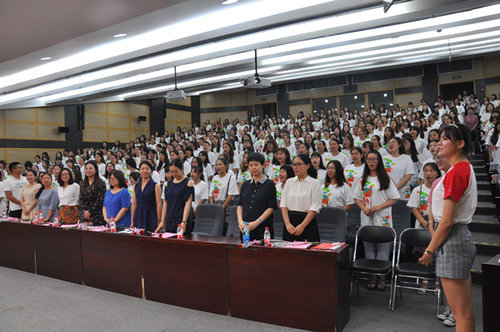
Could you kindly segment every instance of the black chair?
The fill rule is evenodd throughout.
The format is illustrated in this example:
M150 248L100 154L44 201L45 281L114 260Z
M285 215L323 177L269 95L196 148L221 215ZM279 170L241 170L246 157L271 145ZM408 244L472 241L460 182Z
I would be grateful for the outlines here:
M230 215L228 228L226 234L227 237L239 237L240 235L240 230L238 226L237 211L237 207L239 206L231 206L230 211Z
M274 239L282 240L283 238L283 233L284 221L282 215L281 209L279 208L278 208L274 210L273 215L273 223L274 235Z
M216 204L203 204L198 206L195 219L195 223L194 228L192 233L195 234L206 235L219 236L223 235L224 222L225 214L224 208L220 205Z
M360 227L360 217L361 209L357 206L356 202L347 213L347 219L346 238L346 242L353 245L355 242L356 234L358 230Z
M406 229L411 227L411 214L412 216L411 209L407 205L408 201L404 200L398 200L392 207L392 211L393 227L396 232L397 236L399 236Z
M318 228L321 240L331 242L345 242L346 238L346 212L343 208L335 207L323 207L320 211L316 218L317 220Z
M426 292L433 292L437 291L437 316L440 312L441 290L439 286L437 290L430 288L436 281L435 269L435 265L429 266L427 267L417 262L419 261L402 261L401 257L402 252L401 248L402 244L416 248L426 248L431 240L431 235L427 229L420 229L408 228L402 232L399 238L399 244L397 260L394 275L394 288L391 309L394 310L395 304L396 293L399 287L401 293L401 288L419 290ZM420 280L428 281L427 282L429 288L424 288L420 286Z
M390 274L390 284L389 305L388 309L390 310L392 306L392 301L394 274L394 270L396 254L395 252L396 244L396 233L391 227L379 226L362 226L358 231L356 235L355 244L352 267L351 268L351 281L350 294L352 294L352 287L354 282L356 282L358 296L359 294L359 280L367 281L371 280L373 275L386 277ZM375 243L381 243L392 242L392 261L386 261L373 259L357 258L358 245L360 241Z

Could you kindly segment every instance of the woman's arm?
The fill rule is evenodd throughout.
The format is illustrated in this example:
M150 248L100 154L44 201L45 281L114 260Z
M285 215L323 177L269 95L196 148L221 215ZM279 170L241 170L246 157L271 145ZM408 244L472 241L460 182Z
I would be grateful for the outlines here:
M255 229L268 218L273 213L274 209L270 208L268 208L259 216L260 217L256 220L249 223L249 230L252 231ZM263 221L261 222L259 219L259 218Z
M184 232L186 231L187 221L188 221L191 209L193 195L190 195L188 199L185 204L183 213L183 217L182 221L181 226Z
M244 230L244 221L242 216L243 208L243 207L239 205L237 208L237 215L238 225L241 232L245 231Z
M372 206L372 208L370 208L370 212L371 214L376 212L385 208L387 208L395 204L398 201L395 199L388 199L388 200L381 204L380 205Z
M398 190L405 186L410 180L412 176L412 174L406 174L397 184L396 186Z
M133 190L132 193L132 197L131 214L131 221L130 228L133 228L134 222L134 216L137 204L136 199L135 190Z
M370 211L363 203L360 199L355 199L355 201L357 205L362 211L366 215L370 215Z
M121 208L117 215L114 219L115 219L115 222L117 222L122 219L127 212L129 208L128 207L124 207L122 208Z
M156 232L157 232L162 229L163 229L166 216L167 205L168 203L166 199L163 200L163 205L162 210L160 222L157 227L155 231Z
M444 202L443 216L436 231L430 243L425 250L429 250L433 254L435 254L436 250L441 246L448 236L453 226L453 216L455 208L457 203L451 198L447 198ZM419 260L419 262L427 266L432 263L432 255L425 253Z
M225 209L226 207L231 201L233 197L233 195L228 195L226 199L222 205Z
M107 213L106 208L103 204L102 211L103 217L106 223L108 224L110 223L110 219L107 218Z
M46 219L47 221L51 219L53 214L54 214L55 210L51 209L48 211L48 213Z
M209 202L210 204L214 204L214 200L212 196L209 197Z
M432 205L430 205L429 208L429 225L428 229L432 237L435 233L434 225L434 221L432 211Z
M155 187L155 192L156 206L157 220L160 220L161 218L162 207L161 204L161 189L159 184L156 184Z
M286 228L289 234L295 235L296 229L291 223L289 218L288 209L287 207L281 207L282 215Z
M429 222L427 222L420 212L418 208L412 207L412 211L415 217L420 223L422 227L427 228L429 227Z

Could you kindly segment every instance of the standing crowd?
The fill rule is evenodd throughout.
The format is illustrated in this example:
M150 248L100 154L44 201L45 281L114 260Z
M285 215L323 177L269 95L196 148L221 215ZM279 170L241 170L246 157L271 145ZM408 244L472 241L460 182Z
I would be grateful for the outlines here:
M262 239L266 227L273 233L273 213L278 206L282 212L284 240L320 241L316 217L322 207L337 207L348 211L355 203L360 209L360 224L393 227L391 208L398 200L406 200L415 218L415 227L429 229L433 237L420 260L423 265L436 261L437 270L457 323L461 327L473 324L470 296L470 281L469 272L475 252L467 225L471 221L477 198L474 170L466 158L468 152L480 153L483 141L488 148L491 171L497 171L500 158L500 103L493 94L482 101L465 91L452 101L437 100L429 104L423 99L418 107L411 104L406 108L371 105L366 111L343 109L321 109L306 115L301 112L296 116L259 117L254 113L244 120L219 120L165 134L156 133L149 138L142 136L125 144L117 141L113 144L103 143L100 149L86 147L73 151L57 152L53 161L46 152L24 163L24 170L21 163L0 161L0 211L8 210L11 217L32 219L39 210L44 219L50 221L57 215L61 223L72 224L79 221L103 226L113 221L120 227L137 227L153 232L163 230L174 233L179 224L186 230L192 210L196 221L196 209L203 204L220 204L228 216L231 205L238 205L237 216L240 229L247 223L253 239ZM389 261L390 244L367 244L365 248L365 257ZM386 287L382 281L373 280L366 285L371 289Z

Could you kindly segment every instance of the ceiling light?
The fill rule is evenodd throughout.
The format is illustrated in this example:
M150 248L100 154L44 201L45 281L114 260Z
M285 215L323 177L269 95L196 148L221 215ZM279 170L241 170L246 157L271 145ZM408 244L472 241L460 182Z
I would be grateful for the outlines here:
M42 61L47 61L52 59L52 57L43 57L39 59Z
M226 0L222 2L222 5L228 5L233 4L238 2L240 0Z
M120 38L125 37L128 35L125 33L118 33L120 34L116 34L112 37L116 38Z
M354 96L354 99L358 99L358 96Z
M387 93L383 93L385 94L382 96L387 97Z
M325 103L328 103L328 99L325 99Z

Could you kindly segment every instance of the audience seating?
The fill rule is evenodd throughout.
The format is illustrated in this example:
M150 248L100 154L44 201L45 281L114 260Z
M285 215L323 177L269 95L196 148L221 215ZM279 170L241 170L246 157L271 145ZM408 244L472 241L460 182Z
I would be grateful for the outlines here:
M360 217L361 209L356 205L358 204L353 204L350 209L347 213L347 217L346 242L353 245L355 241L356 234L360 226Z
M426 248L431 240L430 232L426 229L419 229L409 228L404 230L399 237L399 245L396 265L394 271L394 287L391 310L394 310L395 304L396 293L399 287L401 295L401 288L417 290L421 290L425 292L434 292L434 285L436 280L435 269L435 265L429 266L427 267L417 262L419 261L412 261L407 258L404 262L402 259L402 244L416 248ZM441 288L438 286L437 293L437 308L436 315L440 314ZM426 280L428 283L428 288L424 288L419 285L419 280Z
M283 231L284 223L282 215L281 210L282 209L278 208L274 210L273 215L273 221L274 235L274 239L282 240L283 236Z
M411 217L412 213L411 209L407 205L408 201L399 199L392 207L392 211L393 227L396 232L397 236L398 236L406 229L411 227Z
M198 206L197 210L195 223L194 228L192 233L195 234L204 235L221 236L223 235L224 221L225 214L224 209L221 205L213 204L203 204Z
M394 228L382 226L362 226L358 231L356 235L354 252L351 269L351 282L350 293L352 296L352 287L354 282L356 282L358 296L359 294L359 280L368 281L372 279L372 275L382 276L386 279L389 274L390 278L389 311L392 307L392 301L394 274L394 270L396 254L395 250L397 237ZM387 261L372 259L358 258L358 246L362 241L373 243L378 243L393 242L391 253L392 261Z
M226 234L227 237L239 237L240 235L240 230L238 226L237 211L237 205L235 205L230 207L230 216L228 228Z
M345 242L346 238L346 212L343 208L333 207L323 207L320 211L316 218L317 219L319 234L320 232L320 238L322 242Z

